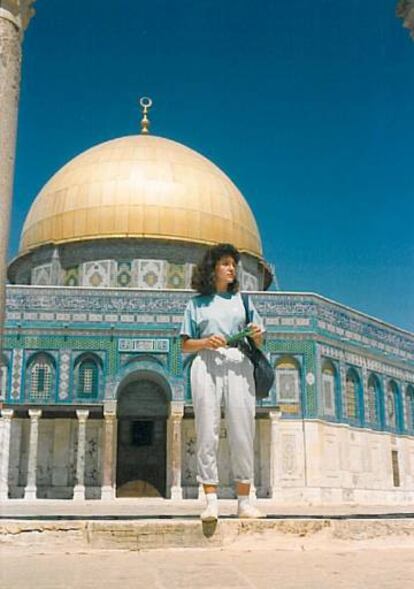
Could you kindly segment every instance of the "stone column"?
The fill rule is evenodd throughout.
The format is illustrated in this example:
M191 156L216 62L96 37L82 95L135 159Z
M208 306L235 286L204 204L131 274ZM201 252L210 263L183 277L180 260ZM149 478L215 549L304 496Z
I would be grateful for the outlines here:
M180 402L171 402L170 409L170 414L167 425L169 453L167 480L170 481L170 498L173 500L182 500L181 472L182 470L182 420L184 412L184 405Z
M32 409L29 410L30 422L30 436L29 447L28 470L27 484L25 488L24 499L27 500L35 500L37 491L36 481L37 465L38 443L39 420L42 414L42 410Z
M101 495L101 500L114 500L116 495L115 464L116 438L116 408L113 406L104 408L104 441L103 464L103 483Z
M344 360L340 360L339 363L340 385L340 393L341 415L341 419L345 419L348 418L348 414L347 410L346 401L347 397L346 392L346 365Z
M35 0L0 0L0 103L1 107L0 116L0 352L2 345L2 335L5 312L5 293L7 254L13 184L16 140L18 105L20 89L21 67L21 47L23 36L23 32L27 27L34 12L31 6Z
M85 500L85 487L84 483L85 469L85 455L86 433L86 424L89 414L89 410L77 410L78 424L77 464L76 471L76 484L74 488L73 500Z
M278 410L269 411L270 427L270 476L270 497L274 499L277 497L277 440L278 430L282 413L282 412Z
M1 428L0 433L1 433L0 438L1 442L0 449L0 501L7 500L8 498L8 487L9 489L8 481L9 463L10 451L11 429L11 422L14 411L11 409L3 409L0 421Z
M205 493L204 489L203 484L199 483L198 488L198 500L204 503L206 500Z

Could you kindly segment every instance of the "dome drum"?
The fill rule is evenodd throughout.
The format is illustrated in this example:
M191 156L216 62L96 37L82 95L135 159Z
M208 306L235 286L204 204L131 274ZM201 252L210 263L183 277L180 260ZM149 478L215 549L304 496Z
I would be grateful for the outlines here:
M203 255L206 247L201 245L145 239L99 239L101 240L70 243L58 246L46 245L16 259L10 264L8 272L10 282L20 284L101 287L164 288L168 289L179 288L190 288L193 267ZM258 259L246 253L242 253L239 271L239 279L243 290L262 290L265 286L263 282L264 266Z

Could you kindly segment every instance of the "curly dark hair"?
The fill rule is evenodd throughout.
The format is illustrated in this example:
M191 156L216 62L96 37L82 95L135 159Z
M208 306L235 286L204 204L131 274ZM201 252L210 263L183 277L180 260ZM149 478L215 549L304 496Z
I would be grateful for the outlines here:
M216 292L215 277L215 268L218 261L225 256L232 256L237 265L240 260L240 253L232 244L220 243L208 249L201 260L194 269L192 274L191 287L201 294L205 295L209 295ZM239 282L236 277L234 281L228 285L228 292L237 293L240 287Z

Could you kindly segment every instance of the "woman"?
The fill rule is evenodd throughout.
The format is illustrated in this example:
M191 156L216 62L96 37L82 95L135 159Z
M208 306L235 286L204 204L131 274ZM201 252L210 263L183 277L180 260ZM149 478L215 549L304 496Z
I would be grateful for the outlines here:
M255 405L255 389L252 363L237 347L226 346L227 339L246 328L246 312L239 288L237 277L237 265L241 256L234 246L229 244L218 244L208 250L194 272L191 285L199 294L190 300L185 311L181 332L183 352L197 353L191 368L191 382L197 439L198 481L203 484L207 505L201 516L202 521L216 520L218 516L217 487L218 483L217 456L222 400L224 404L232 467L238 499L238 516L246 518L262 517L262 513L250 503L250 486L253 479L253 456ZM248 306L250 335L257 345L262 344L263 322L250 300Z

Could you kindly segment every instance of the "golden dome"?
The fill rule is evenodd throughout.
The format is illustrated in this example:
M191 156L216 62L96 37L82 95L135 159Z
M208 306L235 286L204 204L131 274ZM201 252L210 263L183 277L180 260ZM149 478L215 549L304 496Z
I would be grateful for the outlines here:
M42 245L108 238L137 237L192 242L211 245L220 242L231 242L240 250L262 258L261 240L253 214L239 190L219 168L200 154L176 142L159 137L139 135L120 138L100 144L75 157L52 177L37 196L28 214L22 232L19 255Z

